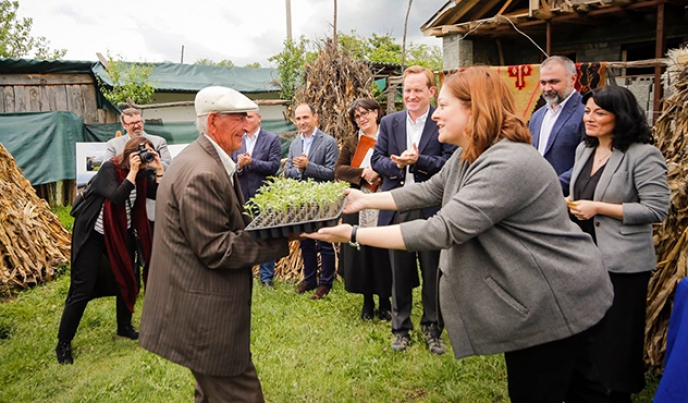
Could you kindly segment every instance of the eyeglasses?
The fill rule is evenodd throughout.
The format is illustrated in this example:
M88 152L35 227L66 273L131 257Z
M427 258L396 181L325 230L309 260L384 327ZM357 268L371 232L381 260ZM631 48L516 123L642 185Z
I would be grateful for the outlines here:
M137 120L139 121L129 122L123 122L124 125L128 126L132 126L139 125L143 123L142 120Z
M366 111L355 113L354 116L354 120L357 121L368 116L371 111L369 110L364 110Z

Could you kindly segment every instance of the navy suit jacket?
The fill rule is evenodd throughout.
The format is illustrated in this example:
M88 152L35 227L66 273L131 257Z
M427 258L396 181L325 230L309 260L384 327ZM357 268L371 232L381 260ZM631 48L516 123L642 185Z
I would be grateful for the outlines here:
M577 147L583 138L585 131L583 121L583 117L585 106L582 102L582 97L579 93L574 91L570 98L564 106L554 125L545 150L544 157L552 166L558 175L564 195L568 195L569 185ZM534 146L538 148L542 123L547 106L543 106L534 113L529 123L530 130Z
M247 201L254 196L257 190L268 176L275 175L279 169L281 160L281 147L279 139L277 135L268 132L261 128L252 154L252 162L249 166L245 166L241 171L237 171L244 199ZM238 155L246 152L246 138L242 142L242 146L239 150L232 153L231 158L237 163Z
M380 123L380 130L371 161L372 169L384 177L381 190L385 191L404 186L407 168L400 169L391 159L391 155L400 156L407 148L407 138L406 127L407 111L403 110L383 117ZM415 182L424 182L440 170L458 147L448 144L443 144L438 141L438 126L431 118L435 108L431 107L418 145L419 155L417 163L409 167L409 171L414 177ZM388 225L392 223L394 211L381 210L379 214L378 225ZM428 218L439 210L439 206L423 209L424 218Z

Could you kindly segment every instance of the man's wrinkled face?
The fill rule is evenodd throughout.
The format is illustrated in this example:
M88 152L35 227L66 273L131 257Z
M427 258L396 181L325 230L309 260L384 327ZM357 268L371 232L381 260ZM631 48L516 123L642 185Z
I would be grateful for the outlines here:
M246 131L247 122L246 113L211 113L208 117L208 134L228 155L242 147L243 135Z

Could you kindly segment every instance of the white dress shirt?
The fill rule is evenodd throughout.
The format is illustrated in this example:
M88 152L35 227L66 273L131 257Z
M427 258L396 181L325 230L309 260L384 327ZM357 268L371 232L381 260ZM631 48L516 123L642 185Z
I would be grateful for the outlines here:
M429 114L429 109L415 120L415 122L411 119L410 115L407 111L406 127L407 141L407 150L413 150L413 144L419 145L423 130ZM405 187L416 182L414 176L409 172L410 168L408 165L406 168L406 175L404 185Z
M547 145L552 132L553 127L562 111L565 105L573 95L574 91L572 91L570 95L561 103L553 107L551 107L548 105L541 125L540 132L538 148L539 153L544 156Z

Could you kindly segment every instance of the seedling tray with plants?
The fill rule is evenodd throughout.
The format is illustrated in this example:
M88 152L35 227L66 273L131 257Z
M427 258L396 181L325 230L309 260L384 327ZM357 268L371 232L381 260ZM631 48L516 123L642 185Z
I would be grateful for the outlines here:
M311 180L301 181L289 178L269 178L268 182L259 188L257 194L249 200L246 206L246 210L252 220L245 229L252 237L266 239L286 237L293 234L314 232L323 227L337 225L342 212L345 200L344 190L349 186L347 182L316 182Z

